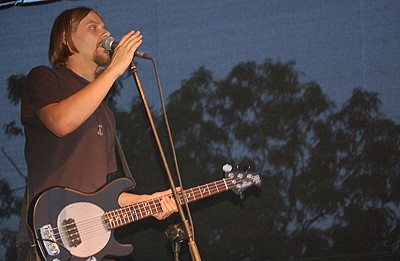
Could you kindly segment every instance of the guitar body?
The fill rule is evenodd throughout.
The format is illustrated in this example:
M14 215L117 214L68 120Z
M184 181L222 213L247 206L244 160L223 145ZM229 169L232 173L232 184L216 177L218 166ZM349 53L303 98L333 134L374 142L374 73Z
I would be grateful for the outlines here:
M118 201L119 195L133 186L132 181L126 177L112 181L94 193L88 194L67 188L55 187L45 191L38 196L32 203L28 212L30 223L29 225L36 240L36 246L39 254L43 260L101 260L106 256L125 256L133 251L133 246L129 244L121 244L115 240L113 230L109 228L104 220L104 213L111 210L119 208Z

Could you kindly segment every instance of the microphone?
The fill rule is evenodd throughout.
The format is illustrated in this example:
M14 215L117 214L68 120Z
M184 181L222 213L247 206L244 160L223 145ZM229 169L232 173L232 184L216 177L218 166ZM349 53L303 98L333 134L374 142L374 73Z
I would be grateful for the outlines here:
M107 50L107 51L111 51L115 49L118 44L113 37L109 36L110 37L105 38L102 43L103 48ZM145 52L140 50L136 50L134 55L145 59L152 59L152 56L149 54L145 53Z

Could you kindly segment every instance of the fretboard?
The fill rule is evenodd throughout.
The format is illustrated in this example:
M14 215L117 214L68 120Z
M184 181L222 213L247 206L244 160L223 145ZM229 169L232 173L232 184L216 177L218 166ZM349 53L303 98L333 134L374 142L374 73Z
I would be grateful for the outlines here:
M109 229L115 229L122 226L126 225L135 221L143 219L163 211L162 210L160 199L162 198L156 198L151 200L142 202L127 206L104 213L104 219L105 223ZM178 192L179 202L182 205L185 201L185 196L188 203L192 202L226 191L235 184L234 183L231 178L226 178L216 181L192 188L188 189L183 192ZM174 195L170 194L169 196L171 197Z

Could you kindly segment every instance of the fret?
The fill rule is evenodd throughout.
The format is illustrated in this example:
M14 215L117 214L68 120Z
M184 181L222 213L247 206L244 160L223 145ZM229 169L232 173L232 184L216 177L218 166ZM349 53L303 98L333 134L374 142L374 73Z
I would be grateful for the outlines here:
M118 218L119 226L122 226L123 225L125 220L124 221L124 216L125 214L123 210L124 209L120 209L116 212L118 213Z
M139 205L142 218L146 217L147 216L146 213L146 208L145 204L146 204L145 202L141 202Z
M156 209L156 213L162 212L161 200L159 197L155 203Z
M216 189L218 194L220 191L220 189L216 182L213 182L216 184Z
M122 225L122 216L121 211L120 209L116 211L116 213L117 215L116 214L117 225L120 226Z
M190 189L191 193L189 194L192 196L192 200L189 199L191 198L187 198L188 202L195 201L196 199L196 195L195 188Z
M122 208L122 213L123 211L122 218L123 225L130 223L129 221L130 221L129 217L129 213L126 208Z
M115 227L115 221L113 213L113 211L109 213L109 215L108 219L110 227L113 228Z
M110 230L111 228L111 226L109 220L109 213L107 212L103 215L103 219L106 225Z
M180 203L183 204L185 203L184 197L185 195L187 203L188 202L191 202L196 200L195 193L194 195L193 189L188 189L186 190L185 190L183 196L183 193L179 193L181 197L182 195L182 200L180 200Z
M201 193L203 199L206 195L207 196L206 190L203 188L206 186L202 185L204 186L199 186L200 193Z
M114 217L116 225L116 226L120 226L120 219L121 221L119 211L118 209L115 213Z
M146 216L150 216L151 214L151 206L150 208L149 203L147 200L144 204L145 208L145 212Z
M146 204L146 215L148 216L152 215L152 209L150 203L150 201L146 201L145 206Z
M209 196L210 195L212 194L208 185L208 183L204 185L206 186Z
M117 224L116 225L115 212L114 210L112 213L112 220L111 218L112 224L115 228Z
M202 191L201 187L199 185L197 188L200 193L202 199L204 197Z
M150 200L153 202L151 204L149 201L150 211L150 212L152 215L158 213L157 210L156 204L154 200L155 199ZM155 206L155 212L153 212L153 206Z
M135 205L129 206L130 208L131 220L134 221L138 219L137 212L135 208Z
M190 189L191 193L190 193L192 198L190 201L190 198L188 198L186 199L190 202L191 201L195 201L197 199L196 196L195 188L192 188Z
M114 213L114 223L115 221L117 228L119 226L120 216L119 218L118 211L120 210L116 210Z
M185 193L186 197L186 200L189 202L191 202L191 198L192 196L194 201L195 199L194 195L191 189L191 192Z
M132 206L133 209L132 214L134 215L133 218L134 220L138 220L142 218L143 218L142 212L140 208L139 204L135 204L133 205Z
M137 204L138 208L138 211L140 214L142 220L144 218L143 213L143 208L145 208L140 205L143 205L142 201L141 203L139 203Z
M226 189L227 190L228 190L228 186L225 179L223 179Z
M135 206L137 206L137 210L139 213L141 217L141 220L143 218L143 214L142 210L140 206L140 203Z

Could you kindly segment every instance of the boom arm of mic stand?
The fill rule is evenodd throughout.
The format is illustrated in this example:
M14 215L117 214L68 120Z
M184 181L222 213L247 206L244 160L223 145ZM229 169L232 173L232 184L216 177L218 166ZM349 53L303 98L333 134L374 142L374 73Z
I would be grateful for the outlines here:
M185 226L185 228L188 234L188 243L192 260L199 261L201 260L199 252L196 244L193 238L192 231L189 226L189 223L186 218L179 200L178 194L166 159L154 122L153 118L152 116L146 99L144 93L138 74L136 65L132 59L131 66L131 71L135 81L138 88L139 93L143 102L151 127L156 140L157 145L168 177L173 195L177 205L178 211Z

